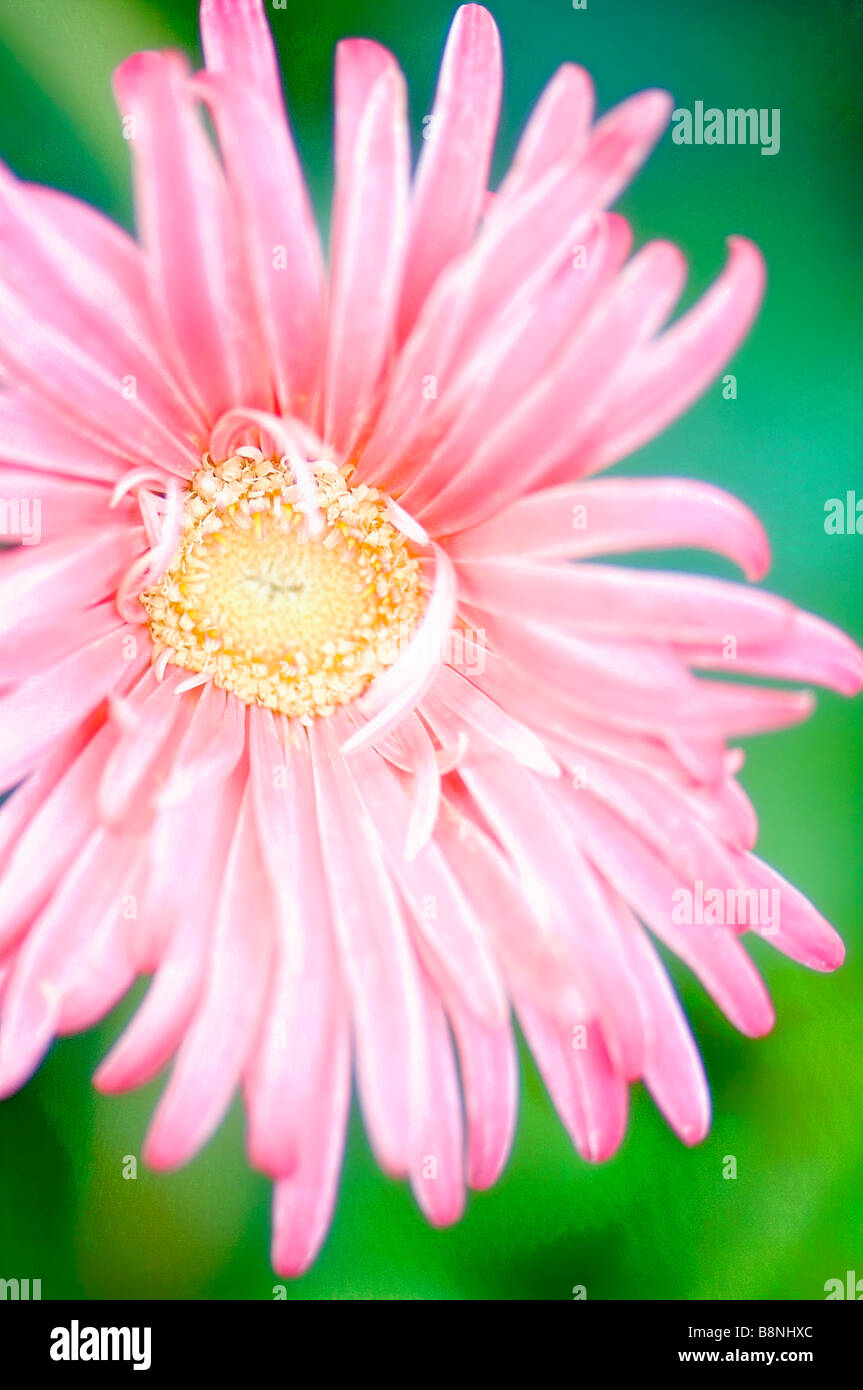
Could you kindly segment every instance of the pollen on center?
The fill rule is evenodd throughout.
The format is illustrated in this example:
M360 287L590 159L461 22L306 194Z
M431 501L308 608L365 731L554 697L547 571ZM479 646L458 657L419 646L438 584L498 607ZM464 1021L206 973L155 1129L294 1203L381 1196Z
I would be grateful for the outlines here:
M159 583L141 594L155 648L154 659L167 652L167 661L204 675L248 704L258 703L307 722L357 698L381 671L392 665L423 612L425 596L419 561L411 555L404 536L388 521L385 497L366 486L351 487L344 473L335 469L316 473L317 500L324 526L315 532L292 474L274 459L236 455L218 464L206 459L191 481L184 505L182 537L175 557Z

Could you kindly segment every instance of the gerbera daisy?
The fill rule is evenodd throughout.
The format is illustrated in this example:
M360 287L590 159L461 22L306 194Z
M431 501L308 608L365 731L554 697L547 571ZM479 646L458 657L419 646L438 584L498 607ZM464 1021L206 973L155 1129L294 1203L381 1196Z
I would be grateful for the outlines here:
M682 1140L697 1143L710 1123L702 1063L652 940L681 956L739 1030L757 1036L772 1026L772 1006L739 936L748 928L817 970L840 964L841 941L807 901L751 853L757 827L729 741L800 720L812 707L808 693L702 677L710 670L859 689L861 653L836 629L748 585L602 562L635 550L705 546L759 579L769 559L762 527L738 500L691 480L592 479L660 431L706 388L749 330L765 280L759 251L735 236L724 272L696 306L665 328L685 281L683 256L663 241L631 254L627 223L607 210L664 130L672 103L661 91L635 95L595 123L589 76L564 64L535 106L503 183L487 192L502 77L497 29L479 5L457 11L415 175L411 173L403 78L391 55L372 41L345 41L336 54L335 187L328 272L286 117L261 0L203 0L203 73L174 53L140 53L119 68L115 86L134 167L140 245L74 198L0 175L0 447L4 517L23 544L2 556L0 784L17 789L0 811L0 1087L7 1096L28 1078L53 1039L102 1019L142 972L153 976L141 1007L96 1074L103 1091L122 1091L173 1065L143 1149L149 1164L168 1170L200 1149L242 1086L251 1162L275 1179L273 1267L288 1275L305 1269L323 1241L335 1199L353 1074L372 1149L387 1173L409 1177L422 1211L437 1225L459 1218L466 1188L493 1184L508 1157L516 1106L515 1015L576 1149L590 1161L610 1156L625 1132L629 1083L641 1078ZM748 904L776 891L782 912L680 923L674 902L706 886Z

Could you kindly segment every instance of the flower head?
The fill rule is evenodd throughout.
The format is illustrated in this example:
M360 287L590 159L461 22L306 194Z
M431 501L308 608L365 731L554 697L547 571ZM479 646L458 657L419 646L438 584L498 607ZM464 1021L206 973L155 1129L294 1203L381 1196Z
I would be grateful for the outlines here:
M703 299L667 327L686 275L680 252L656 241L631 256L628 225L608 209L665 128L670 99L647 91L594 122L588 75L564 64L535 106L504 182L487 191L502 77L496 26L479 5L457 11L416 173L411 176L403 76L378 44L352 39L337 50L334 206L328 271L292 141L261 0L203 0L203 73L174 54L141 53L120 67L115 85L134 164L139 244L78 201L0 173L0 489L9 501L40 506L41 542L6 551L0 571L0 784L19 787L0 810L0 1089L8 1095L30 1076L53 1038L102 1019L141 972L153 975L143 1003L96 1075L103 1091L123 1091L173 1065L144 1146L150 1164L170 1169L198 1151L242 1086L251 1161L275 1179L273 1265L284 1274L304 1270L325 1238L335 1198L353 1076L374 1153L388 1173L409 1177L424 1213L441 1226L460 1216L466 1188L493 1184L507 1159L516 1113L515 1014L573 1143L587 1160L610 1156L625 1132L629 1083L640 1078L687 1144L706 1134L710 1103L699 1055L652 940L684 959L737 1028L756 1036L772 1026L772 1006L740 938L749 929L816 970L841 962L840 939L805 899L752 854L756 817L738 782L738 737L785 726L810 712L805 692L704 678L711 670L860 689L861 654L838 630L751 586L604 562L636 550L703 546L760 579L769 561L763 529L743 504L704 483L594 476L658 433L697 397L737 348L758 310L765 272L757 249L735 236L724 272Z

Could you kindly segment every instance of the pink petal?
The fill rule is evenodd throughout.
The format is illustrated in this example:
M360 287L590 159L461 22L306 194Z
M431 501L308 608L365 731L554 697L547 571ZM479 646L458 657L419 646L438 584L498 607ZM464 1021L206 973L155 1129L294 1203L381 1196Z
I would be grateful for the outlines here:
M628 1106L628 1086L614 1070L607 1053L600 1030L595 1026L581 1024L585 1046L576 1046L582 1037L573 1031L580 1023L573 1020L573 1029L567 1030L556 1025L529 1006L519 1004L518 1014L529 1045L560 1117L580 1155L589 1161L600 1162L610 1157L621 1144L625 1130Z
M424 122L424 142L418 163L411 203L410 227L399 316L400 337L405 337L441 270L470 244L478 220L486 187L500 103L501 77L500 40L493 18L481 5L461 5L455 16L447 41L431 115Z
M172 1074L155 1112L143 1149L146 1162L157 1169L170 1169L188 1160L211 1135L223 1117L249 1056L268 981L273 945L272 903L263 868L248 788L239 811L234 839L228 855L213 935L213 948L203 994L179 1050Z
M471 560L523 560L582 559L641 550L696 547L711 550L738 563L748 579L760 579L769 567L768 540L760 522L739 499L708 484L689 479L665 478L617 478L560 485L522 497L488 520L457 535L447 545L453 558Z
M201 13L209 72L197 78L197 86L212 111L227 169L230 192L237 206L247 268L266 345L277 400L284 413L317 422L324 326L324 271L318 231L282 103L264 100L260 84L271 66L254 53L244 59L243 50L227 40L231 29L222 30L218 47L215 42L215 4ZM232 27L238 16L223 2L218 7L222 21Z
M713 644L719 657L730 635L742 643L765 644L783 641L792 628L795 611L790 603L765 592L698 575L590 564L530 563L488 561L479 563L464 562L459 565L460 592L465 600L489 613L504 615L518 608L523 619L550 624L557 629L600 639Z
M567 349L536 384L506 413L476 452L469 456L447 486L429 499L421 489L407 491L403 501L433 533L447 533L491 513L538 482L572 452L586 425L600 410L610 384L624 369L631 351L658 328L674 305L685 280L685 264L679 251L669 243L655 242L644 248L594 306Z
M351 998L358 1084L368 1134L380 1165L394 1176L406 1174L410 1165L413 1097L419 1075L428 1062L419 968L405 928L402 908L390 878L375 851L372 828L358 800L330 728L318 723L309 730L315 778L317 815L336 937Z
M750 330L764 294L765 265L758 249L742 237L733 237L728 240L729 256L727 265L711 289L655 343L643 349L593 437L581 446L578 471L582 473L606 467L632 452L667 427L698 398L738 348Z
M200 428L201 420L183 398L158 344L146 297L146 285L142 254L128 236L97 212L65 194L34 186L24 186L0 165L0 235L4 256L4 278L27 302L33 315L51 324L87 350L104 367L114 371L118 362L123 364L122 376L134 378L138 394L181 435Z
M115 90L124 119L132 122L137 214L142 237L150 258L153 300L170 330L186 374L211 421L235 404L268 408L270 400L251 292L239 254L239 236L224 183L188 92L185 66L174 54L141 53L125 61L115 74Z
M637 961L636 981L649 1025L649 1047L644 1072L645 1082L658 1106L679 1137L687 1144L699 1143L709 1131L711 1115L710 1093L699 1053L671 983L647 935L621 902L620 917L632 954Z
M464 1011L454 1011L451 1015L460 1058L469 1138L468 1159L468 1182L475 1190L485 1190L497 1181L509 1156L515 1129L518 1094L518 1065L512 1029L508 1022L494 1029L482 1025Z
M268 875L276 900L279 924L273 973L258 1039L245 1079L248 1119L247 1149L252 1163L275 1177L290 1175L301 1163L309 1146L305 1127L315 1124L323 1088L333 1083L334 1050L345 1031L346 1004L334 949L326 883L315 822L315 795L306 733L285 727L287 739L284 747L271 712L254 706L249 713L251 777L256 818Z
M564 63L554 74L534 107L517 147L512 163L497 192L495 215L531 185L537 183L554 165L575 162L585 150L588 142L594 102L593 82L586 70L572 63Z
M67 731L93 711L112 689L134 679L149 657L145 647L131 655L127 646L128 630L120 628L94 640L90 645L65 657L56 665L25 680L0 698L0 728L4 733L4 741L0 748L0 784L8 787L28 771Z
M339 452L348 453L364 423L390 349L402 272L407 225L409 158L404 81L392 57L377 45L362 39L340 43L336 60L336 175L333 212L331 296L327 346L324 438Z
M69 613L81 610L111 595L141 543L141 531L115 526L103 530L100 535L85 538L80 532L71 532L64 538L33 546L25 545L0 557L0 640L21 639L47 612L59 622Z
M423 992L426 1033L429 1051L429 1064L421 1076L421 1083L415 1094L414 1142L410 1175L413 1192L424 1214L433 1226L445 1227L460 1219L464 1209L465 1195L461 1096L451 1042L444 1013L436 993L424 982Z
M315 1258L331 1222L342 1158L350 1097L350 1058L348 1032L344 1016L335 1014L322 1081L312 1112L303 1117L302 1142L294 1172L276 1182L273 1205L273 1233L271 1255L274 1269L280 1275L291 1277L301 1274Z

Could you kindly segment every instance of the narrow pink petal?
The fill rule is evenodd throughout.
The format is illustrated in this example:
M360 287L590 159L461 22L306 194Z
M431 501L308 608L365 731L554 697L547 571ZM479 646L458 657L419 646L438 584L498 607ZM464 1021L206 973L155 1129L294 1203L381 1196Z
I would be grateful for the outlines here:
M594 104L593 83L587 70L571 63L564 63L554 74L534 107L517 147L510 167L497 192L494 215L499 215L504 206L541 178L557 164L575 162L587 147Z
M468 1156L468 1183L474 1190L485 1190L497 1181L509 1156L515 1129L518 1094L518 1064L512 1028L509 1022L494 1029L483 1026L465 1011L455 1011L451 1016L460 1058L469 1139Z
M113 597L86 609L70 613L47 611L34 621L28 633L29 641L24 643L14 634L0 642L0 669L4 686L10 687L51 669L100 638L125 631Z
M461 594L466 601L492 614L507 615L517 606L525 619L551 624L561 630L602 639L687 643L712 643L720 656L730 634L742 644L781 642L792 629L795 611L791 603L767 593L726 581L695 575L591 564L529 563L488 561L479 563L463 562L458 567Z
M183 673L174 669L160 683L151 665L127 701L131 723L107 759L98 790L98 806L104 824L120 825L143 799L144 785L154 768L165 756L165 745L174 730L183 732L195 703L177 695L175 689Z
M503 304L529 299L536 286L546 281L549 271L556 271L581 237L573 234L577 231L587 233L595 215L615 200L649 152L667 122L672 102L665 92L645 91L631 98L606 116L596 127L583 159L555 166L508 209L506 217L490 218L487 230L475 247L480 267L463 307L463 334L458 345L462 354L487 335Z
M109 490L101 485L85 482L76 482L53 473L44 473L27 468L15 468L0 464L0 493L8 506L4 536L6 540L22 540L28 545L40 539L51 541L86 528L101 528L108 519ZM133 524L133 505L129 499L124 499L111 519L117 524Z
M128 457L122 452L112 452L71 429L61 417L53 413L43 400L4 389L0 396L0 456L5 464L21 465L36 472L83 479L112 487L129 467ZM34 495L38 495L39 476L34 478Z
M327 349L324 438L339 452L348 452L366 421L391 344L402 272L407 223L409 156L404 80L392 57L378 46L362 39L340 43L336 60L336 174L333 214L331 296Z
M410 862L403 853L401 836L410 803L397 778L377 754L369 751L351 760L349 770L376 833L393 878L412 913L412 937L421 951L426 969L448 1001L454 997L490 1026L498 1023L506 1016L507 1002L483 923L476 917L433 838Z
M643 1077L657 1105L680 1138L687 1144L699 1143L709 1131L711 1116L710 1094L701 1058L672 985L647 935L622 902L619 912L631 952L637 963L636 980L648 1022L649 1047Z
M307 191L281 101L276 106L263 99L255 68L239 69L228 47L216 62L207 43L208 70L196 82L213 115L227 169L230 191L237 204L247 268L268 353L277 401L283 412L317 424L321 382L324 330L324 269L319 237Z
M787 634L780 640L760 644L747 639L745 632L735 633L736 646L731 660L720 644L706 645L688 643L677 647L683 660L699 668L732 669L742 673L788 680L814 682L849 696L857 694L863 686L863 655L858 645L841 630L819 618L800 610L794 610Z
M497 219L492 219L468 252L439 277L396 363L386 398L357 476L366 480L385 476L395 457L412 450L437 413L437 400L460 363L483 343L493 343L502 315L511 315L530 301L558 270L574 244L586 237L597 213L611 202L655 142L670 113L670 99L660 93L646 92L623 105L577 166L555 166ZM428 380L438 383L436 396L422 389Z
M518 669L538 682L552 685L573 714L588 721L600 720L614 730L649 731L673 741L675 752L681 755L686 740L723 739L787 726L809 717L815 704L807 692L793 692L696 680L658 645L586 641L549 625L489 617L484 624L479 616L476 624L486 627L491 643Z
M429 841L433 833L440 807L441 779L435 747L425 726L417 715L403 722L398 731L399 738L407 756L413 778L411 811L404 846L404 856L408 861L413 860Z
M48 1047L58 1026L64 987L80 951L87 948L92 922L110 913L117 914L129 879L129 863L136 849L135 843L95 830L56 893L31 928L16 957L4 996L3 1027L0 1037L0 1095L10 1095L30 1076Z
M590 1018L608 1018L627 1054L639 1049L628 1040L629 1020L637 1016L631 983L620 969L617 936L605 902L561 816L561 796L552 795L557 786L492 756L470 759L460 771L468 791L516 866L523 886L548 936L558 938L567 954L577 962L580 988Z
M596 1026L575 1020L568 1031L522 1003L518 1005L518 1014L527 1040L560 1117L580 1155L588 1161L600 1162L610 1157L621 1144L625 1130L628 1108L628 1087L612 1066L600 1031Z
M315 819L315 798L308 744L304 729L293 730L279 718L288 736L284 745L271 712L254 706L249 712L250 771L255 811L265 863L276 902L279 926L273 972L258 1039L245 1079L248 1120L247 1146L251 1162L276 1178L288 1175L300 1164L308 1143L304 1132L319 1110L321 1089L331 1083L334 1046L343 1029L346 1005L334 948L325 877Z
M434 685L434 693L456 717L462 720L525 767L549 777L559 777L560 769L538 735L525 725L520 723L486 696L466 677L450 666L442 666Z
M312 1112L303 1118L302 1144L294 1171L277 1182L274 1191L271 1259L276 1273L286 1277L298 1276L311 1264L318 1252L331 1222L342 1159L350 1098L350 1055L348 1031L344 1015L336 1014L333 1018L325 1072Z
M217 776L199 791L213 798L213 813L202 816L198 794L165 809L157 819L151 846L151 869L146 891L146 917L143 935L166 939L158 958L144 963L156 972L142 1004L95 1074L94 1084L105 1093L119 1092L151 1080L175 1052L185 1034L204 989L222 879L212 866L224 864L231 846L242 785L236 778L228 783ZM176 874L176 845L183 845L183 873ZM144 962L140 931L135 944L137 954Z
M114 687L133 679L147 661L148 652L141 642L136 652L126 645L130 630L121 628L100 637L81 650L75 650L56 665L27 679L0 698L0 728L4 731L0 748L0 785L8 786L16 782L74 725L88 716Z
M351 998L358 1084L367 1131L380 1165L392 1175L405 1175L411 1158L412 1108L417 1079L428 1063L419 968L405 925L402 908L391 879L375 851L373 830L358 799L331 730L318 723L309 730L314 770L317 815L336 937Z
M245 742L245 709L239 701L219 688L209 685L200 692L194 714L183 744L173 760L168 778L158 800L164 806L180 803L212 779L221 780L231 773L242 755Z
M280 113L283 103L278 60L266 17L263 0L202 0L199 17L202 43L208 69L213 72L230 74L236 81L256 86L269 108Z
M23 930L48 900L95 826L93 800L106 758L116 740L116 733L110 725L103 725L86 746L82 748L38 806L31 808L31 813L4 865L4 890L0 904L0 953ZM28 783L12 800L26 807ZM66 749L60 754L65 762Z
M774 870L750 853L746 858L746 874L749 882L761 892L775 895L778 906L777 921L770 926L756 925L752 928L778 950L810 968L822 971L833 971L842 964L845 954L844 944L835 930L803 895Z
M693 889L658 859L633 832L586 792L573 799L569 813L587 854L606 879L667 946L688 964L732 1023L748 1036L761 1036L773 1027L774 1012L762 980L731 927L707 925L678 926L671 921L675 893L682 888Z
M740 500L706 483L680 478L612 478L548 488L518 499L490 519L457 535L447 545L454 559L479 560L523 560L582 559L652 549L697 547L711 550L736 562L749 579L761 579L769 565L769 545L762 525Z
M742 237L729 238L729 259L724 271L702 299L655 342L643 349L593 437L581 446L578 471L582 473L606 467L634 451L668 426L698 398L738 348L752 326L763 296L765 283L764 260L756 247Z
M465 1196L463 1131L460 1088L445 1014L435 993L424 980L423 991L426 1035L428 1040L429 1063L421 1078L422 1084L415 1094L414 1147L410 1173L412 1189L420 1207L429 1222L436 1227L445 1227L460 1219L464 1209Z
M199 452L182 439L156 410L134 393L134 383L125 383L122 360L102 364L74 338L44 320L34 318L26 300L0 280L0 366L14 384L46 401L51 414L68 419L74 431L82 431L100 442L100 453L112 449L133 460L152 463L163 469L188 475L199 465Z
M671 243L655 242L642 249L594 306L565 352L498 423L481 446L465 460L450 482L429 499L421 481L416 489L409 489L403 500L427 528L446 533L492 513L504 503L535 486L556 465L568 457L588 422L600 411L611 382L620 375L636 345L656 331L675 303L685 281L685 263L680 253Z
M89 929L79 948L73 952L63 973L62 994L57 1021L57 1034L70 1035L96 1025L121 1000L135 981L137 969L129 947L129 925L139 910L146 910L145 896L147 843L140 843L132 851L121 885L122 892L100 917L89 917Z
M105 528L99 535L85 537L79 532L71 532L63 539L47 541L35 546L24 545L11 553L7 551L0 556L0 640L22 636L47 613L61 617L104 599L115 591L120 578L141 545L140 528L114 526Z
M269 406L270 399L248 281L239 255L238 232L221 174L189 95L185 66L174 54L141 53L127 60L115 73L115 92L125 119L133 123L130 144L135 161L137 215L143 241L151 259L153 299L170 330L187 375L211 422L232 405Z
M119 379L134 382L136 392L179 436L199 432L203 421L187 401L159 345L158 331L147 299L144 257L132 240L99 213L61 192L23 185L0 165L0 229L4 258L4 279L25 299L33 315L49 323L86 350L109 372L122 363Z
M0 868L4 871L14 850L26 828L45 801L50 797L93 736L95 721L74 727L65 739L60 740L53 751L15 791L5 796L0 806Z
M262 861L248 788L239 811L234 839L226 863L214 931L209 971L202 997L182 1043L168 1083L155 1112L144 1146L145 1162L158 1169L170 1169L188 1160L205 1143L221 1120L246 1063L260 1016L272 958L273 940L273 907Z
M445 485L511 409L512 402L519 399L554 365L579 330L583 317L626 258L632 238L624 219L603 213L583 236L585 263L574 258L571 249L549 283L538 287L534 300L521 305L502 321L493 342L482 344L461 363L446 387L435 420L435 437L443 433L423 468L415 502L420 502ZM410 481L416 466L409 456L401 465L388 470L387 485L394 488Z
M499 36L492 16L481 5L469 4L457 9L447 41L431 115L424 122L424 141L417 168L411 204L410 227L399 319L400 336L406 336L439 272L470 244L484 199L500 103L501 61Z

